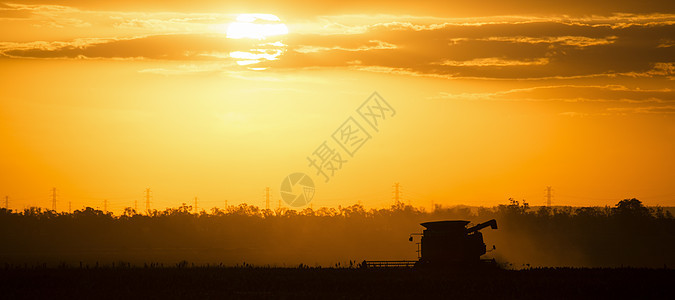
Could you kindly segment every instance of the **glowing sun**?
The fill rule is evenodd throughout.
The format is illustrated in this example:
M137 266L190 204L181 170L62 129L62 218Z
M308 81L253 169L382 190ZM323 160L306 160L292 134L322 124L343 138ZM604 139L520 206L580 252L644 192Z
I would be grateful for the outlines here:
M238 39L244 38L261 40L270 37L288 34L288 29L277 16L269 14L240 14L237 18L235 22L229 24L226 32L227 38Z
M238 65L252 65L267 61L277 60L285 51L286 45L282 43L281 37L289 32L287 27L277 16L269 14L241 14L237 16L236 21L229 24L226 31L226 37L230 39L235 39L239 40L238 44L245 48L230 52L229 56L234 59ZM248 69L259 70L264 70L264 67L254 67L252 66Z

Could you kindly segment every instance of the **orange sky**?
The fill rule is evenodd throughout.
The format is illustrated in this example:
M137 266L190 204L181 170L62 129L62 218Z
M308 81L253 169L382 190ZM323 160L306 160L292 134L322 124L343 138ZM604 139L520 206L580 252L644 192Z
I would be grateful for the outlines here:
M510 197L544 205L544 187L553 186L553 205L612 205L624 198L637 197L648 205L675 206L675 8L672 1L619 1L607 6L586 1L567 1L558 5L539 1L473 1L469 4L444 1L411 2L345 1L309 4L297 1L78 1L39 0L0 3L0 196L9 195L9 208L22 209L27 206L51 207L51 187L58 188L57 210L77 209L86 205L103 208L104 198L115 213L137 201L142 209L144 189L153 190L152 207L158 209L190 203L198 196L201 208L247 203L264 207L264 189L271 186L273 206L277 205L281 180L293 171L311 175L316 185L313 207L347 205L361 201L367 208L391 205L393 182L401 182L404 200L425 208L434 203L496 206ZM362 124L372 137L338 169L327 184L308 164L307 158L350 117ZM281 21L254 21L286 25L290 33L261 40L227 38L228 27L243 13L275 14ZM376 90L397 111L374 132L356 110ZM257 59L241 59L234 52L259 54Z

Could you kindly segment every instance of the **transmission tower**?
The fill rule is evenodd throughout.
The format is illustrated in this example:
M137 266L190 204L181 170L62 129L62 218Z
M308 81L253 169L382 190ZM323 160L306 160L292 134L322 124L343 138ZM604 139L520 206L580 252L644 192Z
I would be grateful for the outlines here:
M5 209L8 210L8 196L5 196Z
M266 187L265 192L265 206L266 210L269 210L270 208L270 188L268 187Z
M107 211L108 203L107 199L104 199L104 213L106 213L107 215L108 209Z
M150 191L151 193L150 188L146 188L145 192L146 204L146 211L149 215L150 213Z
M134 199L134 210L137 214L138 210L137 204L138 204L136 199L135 201Z
M547 186L546 189L546 195L547 203L547 207L551 207L552 192L552 188L551 186Z
M400 202L400 184L397 182L393 184L394 190L394 199L397 204Z
M68 211L70 215L72 212L72 203L70 200L68 203Z
M55 211L56 211L56 190L55 186L52 190L52 210Z
M195 196L194 201L194 209L195 213L198 213L198 198L199 197Z

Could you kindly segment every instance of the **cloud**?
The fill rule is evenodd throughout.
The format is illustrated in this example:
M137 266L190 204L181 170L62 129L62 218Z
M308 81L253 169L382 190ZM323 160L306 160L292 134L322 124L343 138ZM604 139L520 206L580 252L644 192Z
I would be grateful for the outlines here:
M462 61L458 61L446 60L439 64L446 66L475 66L484 67L488 66L492 67L497 66L501 67L510 66L524 66L541 65L545 65L549 63L549 58L543 58L523 60L510 60L494 57L488 58L478 58L470 60Z
M492 101L517 102L536 102L545 103L549 107L560 110L557 114L561 116L577 118L596 116L601 116L639 114L666 114L671 115L675 110L675 90L671 88L644 89L635 87L629 87L622 85L544 85L498 91L469 93L470 92L443 92L431 99L442 99L454 101Z
M230 9L236 9L244 11L265 11L295 17L304 17L320 15L365 13L363 14L429 15L441 17L474 17L508 15L523 13L534 15L543 15L560 14L576 16L605 15L617 12L632 13L656 13L671 12L675 10L675 5L672 1L664 0L645 0L641 1L627 0L603 1L571 0L560 2L520 0L506 2L498 0L479 0L458 4L441 0L412 1L394 0L372 0L368 2L352 0L310 2L297 0L282 1L268 0L258 0L238 1L224 5L222 0L195 0L191 1L159 0L120 0L116 1L94 0L21 0L25 4L45 4L70 5L81 9L131 11L142 9L157 11L198 11L203 12Z
M335 34L291 34L288 38L289 52L282 60L270 64L271 67L288 68L329 67L343 67L353 65L357 60L361 70L391 70L424 76L451 78L520 79L576 78L606 76L642 76L649 77L670 76L668 69L663 67L671 65L675 56L671 47L663 47L664 43L675 38L675 17L658 15L652 18L646 16L616 17L623 22L621 26L616 23L570 21L502 22L469 25L445 23L419 25L403 22L393 22L376 24L359 33ZM373 47L374 40L391 47Z
M137 58L167 60L199 60L222 59L205 56L214 52L230 52L243 46L238 41L226 39L219 35L180 34L182 35L156 35L124 39L82 39L69 42L57 42L11 43L2 45L2 54L9 57L38 58Z
M668 78L671 80L675 79L675 63L671 62L665 63L654 63L652 68L648 70L641 72L630 72L622 73L622 75L633 77L656 77L663 76Z
M626 114L624 113L650 114L668 114L670 115L675 114L675 105L668 105L666 106L656 106L634 107L623 107L609 108L606 110L613 112Z
M11 41L25 41L29 39L47 41L53 41L55 37L94 38L129 38L134 36L155 34L218 33L222 25L231 22L235 19L236 14L220 13L170 12L138 11L112 11L84 10L69 6L57 5L35 5L10 3L0 7L0 26L13 29L0 31L0 40Z
M368 44L355 47L351 48L347 48L340 46L324 47L326 46L310 46L306 45L300 46L295 48L294 51L301 53L313 53L317 52L334 50L351 51L368 51L373 50L392 49L396 49L397 47L396 45L377 40L369 40Z
M0 58L5 59L96 59L155 60L168 62L139 72L145 74L172 76L224 75L249 80L279 80L280 74L298 74L294 70L339 69L451 80L476 80L514 84L508 90L475 92L476 89L439 94L437 98L452 100L523 101L555 102L558 115L566 117L584 117L600 115L655 114L673 115L675 96L672 86L675 75L675 15L656 6L644 13L637 9L623 12L584 10L575 15L564 15L564 9L554 10L555 14L545 13L546 9L497 14L488 13L491 9L468 15L454 14L445 1L435 9L426 3L386 3L385 8L393 6L410 8L406 10L368 10L367 6L383 1L360 3L362 10L343 10L331 3L303 4L312 7L284 14L282 10L267 9L287 22L290 32L276 45L255 41L227 39L223 34L236 15L221 9L192 9L210 6L205 1L197 0L181 9L171 9L176 1L144 2L158 9L135 9L136 1L69 1L66 7L63 1L26 1L16 4L0 4L0 25L17 29L0 33ZM275 73L261 72L250 73L237 65L259 61L246 67L283 71ZM649 4L623 2L626 6L645 7ZM420 13L417 5L425 8L428 13ZM506 7L494 11L509 12Z
M232 63L229 64L225 63L219 63L215 64L211 63L212 64L186 64L180 65L176 67L170 68L153 68L140 70L139 73L155 74L168 76L173 75L184 75L207 74L211 74L215 73L219 74L227 72L228 67L235 65Z
M492 92L472 93L452 93L444 92L439 94L435 99L442 99L458 101L496 101L519 102L523 101L557 103L549 105L564 110L556 114L561 116L578 118L582 117L639 114L673 114L675 110L675 91L671 88L650 89L632 88L621 85L550 85L546 86L537 86Z
M58 5L32 5L5 3L0 9L0 19L24 19L41 20L41 22L32 24L35 26L45 26L57 28L72 27L88 27L92 24L82 19L72 15L79 13L79 10L68 6Z
M576 118L579 117L586 117L590 115L586 113L575 112L567 111L569 112L565 112L559 113L559 115L564 116Z
M500 37L491 37L480 39L478 40L491 41L499 41L515 43L522 43L537 44L541 43L548 44L555 44L579 47L585 47L599 45L605 45L613 43L618 38L615 36L600 38L593 38L581 36L568 36L546 37L536 37L514 36L504 36Z
M618 102L641 103L649 102L654 103L658 103L675 102L675 90L669 88L657 89L649 89L631 88L621 85L605 85L601 86L581 85L551 85L549 86L538 86L527 88L523 88L487 93L461 93L457 94L449 93L442 93L438 98L450 99L487 100L530 101L549 101L553 100L583 102Z
M393 72L414 76L500 80L538 80L625 76L638 78L673 77L675 26L675 15L659 13L641 14L624 13L585 17L553 16L507 16L464 18L452 18L398 15L348 15L313 17L289 26L291 33L284 37L285 52L278 60L261 62L260 67L286 69L321 68L347 68L375 72ZM65 27L94 26L101 35L61 41L42 39L31 42L3 42L0 51L5 58L51 58L74 59L88 58L182 60L228 60L230 52L257 49L255 45L223 38L223 26L234 17L225 13L167 12L123 12L86 10L89 5L76 1L77 8L55 5L7 4L0 11L29 12L39 26ZM259 53L265 54L276 49L265 46Z

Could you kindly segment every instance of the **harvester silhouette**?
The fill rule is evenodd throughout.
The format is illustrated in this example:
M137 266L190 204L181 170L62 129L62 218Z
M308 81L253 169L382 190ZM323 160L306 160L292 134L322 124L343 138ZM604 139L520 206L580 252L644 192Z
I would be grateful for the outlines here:
M426 229L421 233L411 233L409 240L413 242L413 235L422 235L421 240L418 244L418 261L404 260L380 261L363 261L360 267L367 268L400 267L410 267L423 268L427 267L440 268L470 268L496 265L494 259L481 259L481 256L488 252L480 230L489 227L497 229L497 221L493 219L486 222L467 228L470 221L459 220L430 222L420 223ZM493 245L492 250L496 249Z

